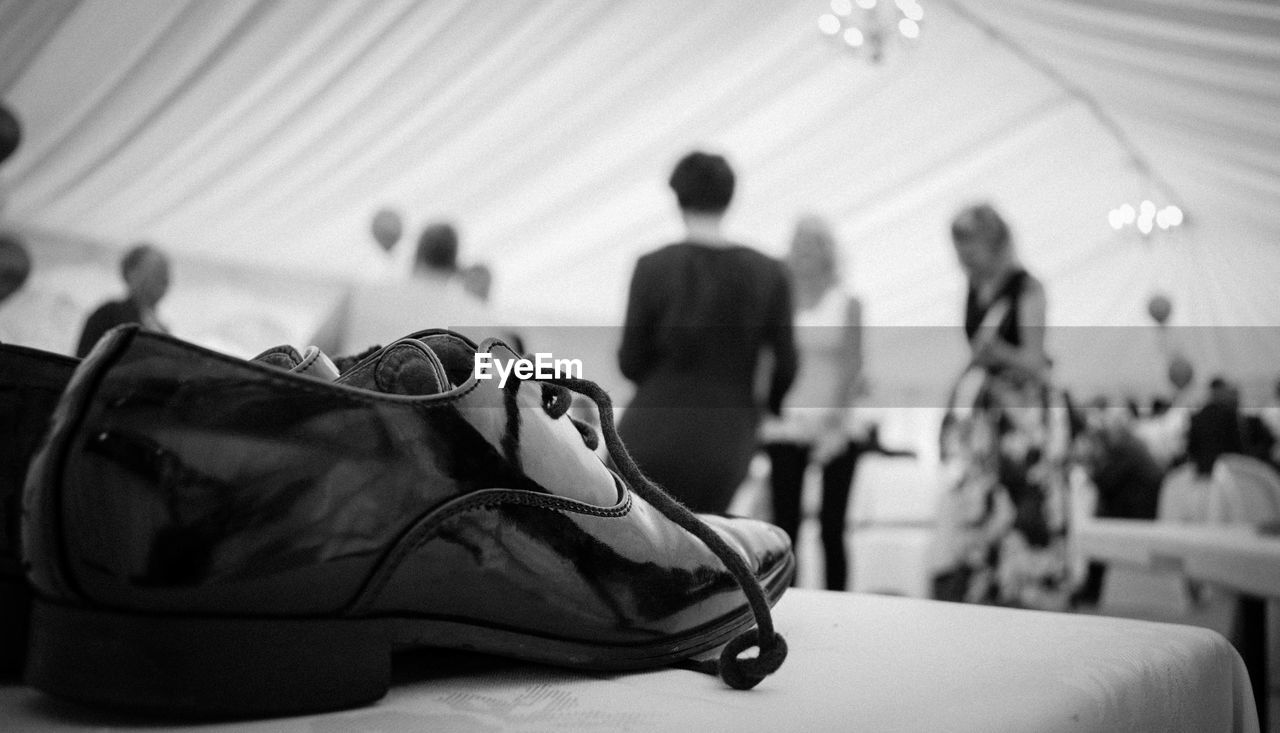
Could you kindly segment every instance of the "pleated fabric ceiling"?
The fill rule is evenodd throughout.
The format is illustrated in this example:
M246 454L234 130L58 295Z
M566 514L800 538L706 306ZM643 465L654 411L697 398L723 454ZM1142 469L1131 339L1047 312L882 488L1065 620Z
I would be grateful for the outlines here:
M381 267L367 231L370 214L385 205L404 211L411 232L436 217L459 223L466 260L490 262L500 305L582 322L618 322L636 256L679 234L678 216L664 182L674 160L694 146L723 151L741 175L728 228L743 240L780 255L798 214L816 211L836 225L849 286L866 300L868 321L877 327L955 326L964 289L946 233L951 215L966 201L992 200L1014 227L1021 258L1048 284L1052 325L1131 326L1149 323L1145 303L1156 290L1170 294L1176 326L1280 327L1280 6L1264 0L951 0L921 3L926 12L920 39L890 47L879 65L848 55L817 31L827 3L766 0L431 0L0 0L0 95L24 121L24 145L0 171L8 226L116 247L151 238L179 255L288 278L344 278ZM1186 225L1147 237L1108 225L1110 209L1146 198L1182 207ZM1219 363L1235 366L1230 345L1219 344ZM1253 369L1278 353L1248 355Z

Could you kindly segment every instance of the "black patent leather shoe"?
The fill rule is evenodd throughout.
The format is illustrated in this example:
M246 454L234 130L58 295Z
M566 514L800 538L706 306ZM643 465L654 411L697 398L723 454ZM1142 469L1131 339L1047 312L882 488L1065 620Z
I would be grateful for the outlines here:
M23 543L36 593L27 681L48 693L83 701L180 715L245 716L316 712L372 702L388 689L391 651L409 647L447 647L586 669L639 669L679 663L718 671L731 686L748 688L782 664L786 646L773 629L768 608L788 587L795 566L786 534L752 519L696 518L639 476L616 437L606 395L589 383L570 380L508 382L505 389L472 375L476 349L506 359L517 356L498 341L476 345L447 331L422 332L369 356L330 385L217 354L163 335L122 329L103 339L77 372L60 405L47 446L36 456L26 486ZM567 386L600 402L603 436L619 470L610 470L591 449L596 434L569 419ZM718 662L692 661L723 646ZM751 645L760 648L756 657L738 656Z
M29 464L45 433L56 405L80 361L76 358L18 345L0 344L0 677L16 676L22 671L27 648L27 630L31 596L21 565L19 541L19 523L22 489ZM286 345L268 350L254 359L278 368L331 381L339 375L332 362L314 346L303 354Z
M21 672L25 655L30 596L20 563L19 526L22 487L29 462L44 435L54 408L80 360L69 357L18 345L0 344L0 677L14 677Z

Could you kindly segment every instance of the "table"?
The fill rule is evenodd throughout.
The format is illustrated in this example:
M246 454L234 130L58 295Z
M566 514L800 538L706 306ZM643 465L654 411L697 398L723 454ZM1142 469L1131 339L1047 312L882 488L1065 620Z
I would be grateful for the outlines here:
M1266 599L1280 599L1280 536L1260 534L1256 528L1244 525L1197 525L1122 519L1092 519L1073 528L1073 540L1081 553L1096 560L1131 565L1153 570L1176 571L1188 578L1220 585L1241 593L1240 636L1239 646L1250 674L1260 716L1265 726L1268 715L1267 702L1269 694L1267 672Z
M1177 570L1189 577L1219 584L1246 594L1270 598L1280 598L1280 536L1260 534L1255 528L1245 525L1194 525L1140 520L1099 518L1080 523L1073 530L1074 541L1082 553L1103 561L1120 562L1154 569Z
M1132 730L1257 732L1257 719L1247 674L1239 655L1221 635L1205 629L1140 621L983 607L893 597L791 589L775 609L778 627L788 639L792 655L779 672L748 693L726 689L718 679L690 671L669 669L629 674L582 673L484 658L421 652L396 660L396 684L386 699L369 707L317 716L205 726L199 730L245 733L355 731L711 731L1011 731L1072 732ZM52 700L27 687L0 687L0 727L33 732L75 730L90 726L157 730L155 722L111 716Z

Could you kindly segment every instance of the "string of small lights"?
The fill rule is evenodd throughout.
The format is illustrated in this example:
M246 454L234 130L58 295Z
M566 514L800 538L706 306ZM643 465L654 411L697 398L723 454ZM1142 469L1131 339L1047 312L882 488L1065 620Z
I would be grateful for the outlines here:
M915 0L830 0L830 13L823 13L818 20L818 28L821 33L853 54L863 56L873 63L881 63L887 47L895 38L914 40L920 36L925 9Z

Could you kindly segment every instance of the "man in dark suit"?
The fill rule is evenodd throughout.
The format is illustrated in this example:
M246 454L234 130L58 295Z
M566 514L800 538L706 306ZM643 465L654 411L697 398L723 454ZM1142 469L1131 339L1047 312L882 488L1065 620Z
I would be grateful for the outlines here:
M121 272L128 292L124 299L105 303L95 310L86 321L76 351L77 356L84 358L105 332L116 326L131 323L136 323L149 330L164 332L168 330L158 318L156 311L159 302L167 292L170 282L170 270L168 258L159 250L149 244L140 244L129 250L121 260Z

